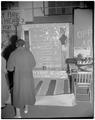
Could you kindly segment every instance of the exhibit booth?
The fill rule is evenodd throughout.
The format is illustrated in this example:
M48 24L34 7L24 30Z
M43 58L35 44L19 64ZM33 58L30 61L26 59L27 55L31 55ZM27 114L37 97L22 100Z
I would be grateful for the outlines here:
M67 15L67 17L64 15L60 17L59 16L55 17L54 16L50 17L51 16L34 19L30 22L24 21L24 19L15 12L13 11L8 11L4 13L6 14L2 14L2 39L5 43L6 47L9 44L8 41L10 37L11 36L15 34L16 34L26 42L26 47L33 53L36 63L36 65L33 71L33 73L35 81L36 94L37 96L56 95L66 94L70 93L70 85L67 70L67 64L65 63L66 59L75 57L79 54L88 55L84 57L89 57L89 56L93 57L92 35L92 15L91 11L87 10L82 10L78 9L74 14L74 17L75 18L71 17ZM87 54L85 54L86 52L88 50ZM74 19L74 23L73 24L73 19ZM37 21L38 19L38 22L34 22Z

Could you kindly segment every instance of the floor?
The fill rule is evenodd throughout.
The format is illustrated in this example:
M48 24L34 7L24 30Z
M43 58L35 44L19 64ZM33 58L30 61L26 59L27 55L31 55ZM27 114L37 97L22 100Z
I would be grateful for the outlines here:
M28 114L24 114L23 110L21 110L21 114L22 118L84 118L93 117L93 110L94 112L93 107L94 109L93 102L92 105L89 101L83 102L85 101L80 101L79 103L78 101L76 105L71 107L63 106L48 106L44 105L44 106L41 105L29 106L29 110ZM50 96L48 95L52 96L61 94L65 94L69 92L68 80L35 80L36 95L38 96L42 95L43 96ZM15 113L14 110L13 106L9 105L8 105L3 109L2 109L1 113L2 118L14 118Z
M79 102L76 106L72 107L67 107L61 106L63 107L59 106L61 107L57 106L35 106L31 107L30 105L29 110L28 114L25 115L23 111L24 110L21 110L21 114L22 118L80 118L93 117L93 105L92 105L88 102ZM2 111L2 118L14 118L14 114L15 115L13 107L11 105L7 105Z

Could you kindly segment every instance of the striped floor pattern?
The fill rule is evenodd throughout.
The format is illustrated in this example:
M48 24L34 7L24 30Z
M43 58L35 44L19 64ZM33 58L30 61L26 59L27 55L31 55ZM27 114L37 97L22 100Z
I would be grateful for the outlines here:
M57 80L54 79L52 80L53 79L49 80L50 79L38 80L39 79L35 80L35 87L36 95L39 96L41 95L42 96L54 95L58 95L68 93L68 80L59 80L61 79Z

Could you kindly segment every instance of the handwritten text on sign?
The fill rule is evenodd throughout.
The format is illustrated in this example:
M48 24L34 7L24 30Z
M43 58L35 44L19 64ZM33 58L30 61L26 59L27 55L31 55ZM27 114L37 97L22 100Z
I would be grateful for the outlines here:
M2 30L15 30L15 24L16 26L19 22L19 16L17 12L13 11L3 11L2 14Z

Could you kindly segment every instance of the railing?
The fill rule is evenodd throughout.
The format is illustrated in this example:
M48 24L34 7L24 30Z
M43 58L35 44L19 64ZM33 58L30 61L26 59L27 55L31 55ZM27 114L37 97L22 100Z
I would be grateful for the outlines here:
M83 84L86 83L86 84L91 82L92 80L92 72L79 72L77 73L76 74L76 82Z

